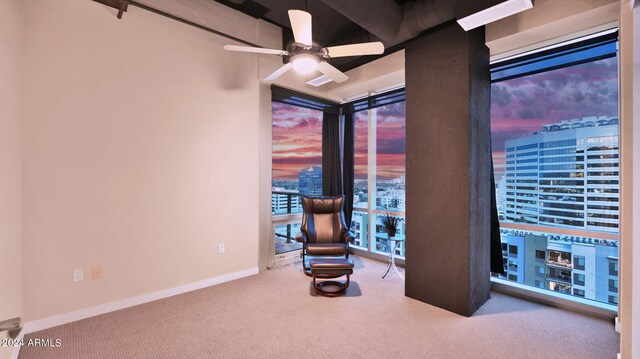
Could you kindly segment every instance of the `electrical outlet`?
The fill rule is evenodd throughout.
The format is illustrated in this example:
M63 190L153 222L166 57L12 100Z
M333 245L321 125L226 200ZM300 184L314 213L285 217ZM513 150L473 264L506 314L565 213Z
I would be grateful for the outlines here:
M75 282L80 282L84 280L84 276L83 269L74 269L73 271L73 275L72 280L75 284Z
M225 252L225 245L224 243L220 243L218 246L218 252L221 254Z
M96 280L97 279L101 279L102 277L102 267L100 266L95 266L93 267L92 268L92 279Z

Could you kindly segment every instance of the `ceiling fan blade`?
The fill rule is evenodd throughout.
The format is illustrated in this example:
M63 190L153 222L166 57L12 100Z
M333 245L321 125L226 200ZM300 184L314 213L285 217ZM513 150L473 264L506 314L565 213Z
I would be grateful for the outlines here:
M288 12L293 33L295 42L308 46L312 46L312 19L311 15L307 12L300 10L289 10Z
M381 54L385 51L384 45L380 42L370 42L368 43L363 43L346 45L327 47L325 49L330 57L334 58L335 57L356 56L367 55L372 55Z
M255 53L264 54L270 54L282 56L289 54L287 51L272 49L263 48L255 47L242 46L232 45L225 45L224 48L225 50L243 52Z
M323 61L318 64L318 71L329 77L334 80L337 84L345 81L350 78L345 74L325 61Z
M290 61L272 73L263 80L271 81L276 79L288 71L292 68L292 65Z

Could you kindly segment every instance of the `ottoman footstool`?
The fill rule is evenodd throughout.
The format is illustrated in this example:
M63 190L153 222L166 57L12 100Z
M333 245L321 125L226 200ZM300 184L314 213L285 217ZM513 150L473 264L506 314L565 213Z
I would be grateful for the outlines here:
M310 271L312 275L314 288L319 295L330 297L334 297L344 295L350 283L350 276L353 272L354 265L352 260L344 258L314 258L309 260ZM317 279L334 278L345 275L346 279L344 282L332 280L325 280L318 282ZM334 286L339 289L336 291L331 291L325 290L325 286Z

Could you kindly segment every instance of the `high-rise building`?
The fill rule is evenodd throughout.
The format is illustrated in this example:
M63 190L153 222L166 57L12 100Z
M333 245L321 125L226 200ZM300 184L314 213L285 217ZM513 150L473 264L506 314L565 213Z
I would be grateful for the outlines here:
M499 220L504 221L505 220L506 192L506 179L503 177L498 180L496 177L496 203L498 212Z
M299 174L299 193L306 195L322 195L322 167L318 166L311 166L302 169Z
M557 235L552 233L536 232L502 229L502 238L503 260L505 271L504 278L515 282L601 302L617 305L618 301L618 242L614 240L599 239L576 236Z
M619 170L618 117L586 117L543 126L542 130L525 137L505 141L506 162L504 175L496 189L504 217L502 234L503 256L506 279L520 283L566 294L616 305L618 300L618 242L614 239L618 231L619 201ZM578 236L558 235L567 229L578 230ZM530 232L517 229L526 227L533 228Z
M513 139L505 141L506 164L505 215L507 221L607 232L618 232L619 201L618 118L598 117L587 117L543 126L543 130L522 138Z
M402 189L393 189L389 190L379 191L376 198L376 206L379 208L383 208L398 211L404 212L406 208L406 200L405 191Z
M353 244L360 247L367 247L368 240L367 236L368 220L368 216L366 212L358 211L354 211L352 214L351 231L354 235L355 239Z

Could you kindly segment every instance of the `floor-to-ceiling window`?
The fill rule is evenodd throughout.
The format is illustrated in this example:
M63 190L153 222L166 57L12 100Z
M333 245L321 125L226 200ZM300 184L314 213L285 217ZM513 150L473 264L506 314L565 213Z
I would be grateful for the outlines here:
M361 109L353 113L355 129L354 153L355 159L354 207L351 230L356 236L355 247L376 253L389 253L386 241L377 239L375 235L386 232L381 223L381 215L387 213L402 219L397 235L404 236L405 226L405 106L403 89L382 94L378 94L356 101L353 107ZM396 255L404 257L405 245L401 242L396 251Z
M496 184L496 193L502 236L503 261L506 274L500 277L506 281L563 294L570 298L586 299L612 306L618 305L618 292L619 157L617 32L610 32L492 64L492 101L491 112L492 146Z
M376 108L376 119L375 123L376 137L375 195L376 233L384 233L385 229L381 222L381 215L388 213L401 219L397 235L404 236L405 232L405 142L405 102L397 103ZM387 242L382 240L376 240L375 251L388 253ZM401 242L397 248L397 255L404 257L405 242Z
M353 203L354 209L352 215L352 222L351 229L356 238L353 245L362 249L368 249L369 239L368 240L369 186L369 153L368 149L369 135L369 110L365 110L354 113L354 198Z
M400 89L371 95L343 105L343 111L354 118L354 206L351 229L357 237L353 246L362 250L385 254L389 252L385 241L376 239L376 235L386 232L380 223L382 214L388 213L402 219L396 236L405 236L405 113L404 90ZM299 230L301 215L301 195L322 195L322 130L323 106L335 106L335 104L324 104L313 99L302 99L290 94L282 94L276 90L272 107L272 213L274 228L275 253L279 254L300 249L300 245L292 239ZM405 248L403 243L396 248L396 255L404 257Z
M274 218L275 254L301 249L301 244L295 242L294 237L300 227L299 216L290 216L290 214L302 213L301 200L301 195L322 195L322 111L297 106L273 101L272 108L272 214Z

